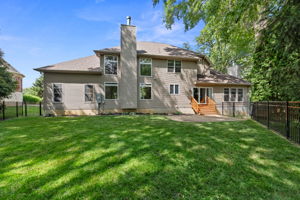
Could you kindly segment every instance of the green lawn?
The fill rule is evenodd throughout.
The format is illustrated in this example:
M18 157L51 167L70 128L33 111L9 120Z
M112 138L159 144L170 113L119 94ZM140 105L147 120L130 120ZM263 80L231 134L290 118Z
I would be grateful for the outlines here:
M0 199L137 199L273 199L300 199L300 149L250 120L246 121L203 123L192 123L171 121L162 116L99 116L97 117L65 117L47 118L37 117L8 120L0 123Z

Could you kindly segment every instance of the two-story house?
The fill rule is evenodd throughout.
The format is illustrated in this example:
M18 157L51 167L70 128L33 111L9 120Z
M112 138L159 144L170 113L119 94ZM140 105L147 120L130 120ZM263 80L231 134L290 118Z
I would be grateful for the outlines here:
M115 47L98 50L94 50L94 55L60 63L39 68L36 70L44 73L44 109L46 114L63 115L89 115L101 113L122 112L170 113L180 112L185 113L190 113L215 114L220 113L220 105L223 101L248 102L249 98L248 95L250 83L238 78L220 73L211 69L212 64L207 57L198 53L167 44L152 42L136 42L136 27L129 24L121 26L121 41L120 47Z

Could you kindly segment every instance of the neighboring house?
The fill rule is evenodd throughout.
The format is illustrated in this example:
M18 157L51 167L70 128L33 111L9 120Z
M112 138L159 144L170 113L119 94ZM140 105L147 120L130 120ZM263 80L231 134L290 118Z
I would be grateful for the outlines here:
M220 113L220 106L223 101L248 102L250 97L248 96L250 83L238 78L232 76L219 73L211 69L212 64L204 55L167 44L152 42L136 42L136 26L128 25L121 25L121 43L120 47L107 48L99 50L94 50L95 55L34 69L44 73L44 109L46 114L63 115L89 115L101 113L120 112L172 113L178 112L187 113L199 112L203 114L213 114ZM247 107L241 107L242 112L247 113ZM194 108L199 105L200 111Z
M4 99L4 101L9 102L22 102L23 100L23 92L22 94L23 88L22 84L23 82L23 78L26 77L22 74L12 66L6 61L2 58L0 58L0 67L6 67L7 69L7 71L11 72L13 74L13 78L17 81L17 86L15 92L12 93L9 98Z

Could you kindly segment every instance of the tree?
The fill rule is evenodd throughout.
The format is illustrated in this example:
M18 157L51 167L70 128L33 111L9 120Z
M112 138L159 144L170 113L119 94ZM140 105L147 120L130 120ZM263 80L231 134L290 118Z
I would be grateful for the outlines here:
M39 78L37 78L33 84L33 86L29 88L24 89L24 92L25 94L37 96L41 98L43 97L43 86L44 78L42 74Z
M266 11L268 14L264 20L266 23L264 24L265 28L261 32L257 42L256 50L254 56L254 64L248 76L249 80L253 83L253 100L300 100L300 39L300 34L299 30L300 24L300 2L297 0L289 0L283 1L284 0L278 2L278 7L274 8L270 8Z
M229 64L233 62L241 66L242 74L253 83L252 92L252 98L255 100L299 100L299 87L300 82L299 77L299 31L300 23L299 0L225 0L221 1L213 0L202 1L194 0L183 0L179 1L171 0L164 0L165 13L164 20L167 28L171 28L174 23L178 20L182 20L185 25L185 31L195 27L201 20L206 24L197 38L199 49L202 53L207 54L217 70L225 72ZM153 0L154 5L158 4L160 0Z
M0 50L0 60L3 56L4 54L1 48Z
M11 93L15 91L16 87L16 82L13 78L12 73L8 72L7 69L3 64L2 58L0 58L0 100L4 100L2 99L9 97Z

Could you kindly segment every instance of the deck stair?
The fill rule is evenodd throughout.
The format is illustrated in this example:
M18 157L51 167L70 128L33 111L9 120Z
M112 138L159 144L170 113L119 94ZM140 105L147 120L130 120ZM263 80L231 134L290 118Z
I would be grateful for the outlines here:
M203 115L217 115L219 114L216 108L216 104L214 100L208 97L206 97L207 99L206 104L199 104L192 96L191 98L191 102L192 108L196 114Z

